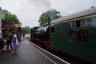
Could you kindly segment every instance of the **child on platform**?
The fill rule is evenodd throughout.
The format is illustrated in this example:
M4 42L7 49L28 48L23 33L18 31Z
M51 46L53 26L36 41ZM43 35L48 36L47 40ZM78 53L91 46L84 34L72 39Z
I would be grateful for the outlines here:
M15 33L13 36L13 44L12 48L13 46L12 50L13 48L12 53L16 53L17 47L16 40L17 38Z

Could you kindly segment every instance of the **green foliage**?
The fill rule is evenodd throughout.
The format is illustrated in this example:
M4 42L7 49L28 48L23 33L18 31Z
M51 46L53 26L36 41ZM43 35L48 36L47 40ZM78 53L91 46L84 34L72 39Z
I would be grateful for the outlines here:
M26 26L22 28L22 30L25 34L29 34L30 32L30 27Z
M51 21L60 17L61 17L60 12L59 12L55 10L50 10L46 12L41 15L39 21L40 25L43 26L50 25L50 23Z
M8 23L13 24L19 24L19 21L17 17L16 16L16 15L9 13L11 12L6 12L4 16L4 20Z
M45 13L42 15L41 16L39 21L41 26L48 25L50 21L50 17Z

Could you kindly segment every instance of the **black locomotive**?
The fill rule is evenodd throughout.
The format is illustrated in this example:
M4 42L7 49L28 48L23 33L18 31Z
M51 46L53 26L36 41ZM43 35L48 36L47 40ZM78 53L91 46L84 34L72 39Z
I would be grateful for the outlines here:
M31 30L31 41L32 41L39 46L43 48L48 50L48 49L52 48L51 47L50 43L51 45L50 40L50 28L52 27L48 26L45 26L47 27L33 27Z

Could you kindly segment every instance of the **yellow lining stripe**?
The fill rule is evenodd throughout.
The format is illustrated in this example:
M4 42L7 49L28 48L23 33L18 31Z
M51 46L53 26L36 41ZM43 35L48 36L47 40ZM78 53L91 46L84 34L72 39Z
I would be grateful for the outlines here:
M78 20L88 18L94 16L96 16L96 14L92 14L94 15L91 15L83 17L76 18L63 21L64 22L57 22L54 24L60 24L66 22Z

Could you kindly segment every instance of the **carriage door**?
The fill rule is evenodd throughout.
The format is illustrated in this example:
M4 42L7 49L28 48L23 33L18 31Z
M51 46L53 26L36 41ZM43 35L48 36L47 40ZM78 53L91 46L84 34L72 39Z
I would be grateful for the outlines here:
M54 31L54 27L52 27L54 26L50 27L50 41L54 42L55 35Z

